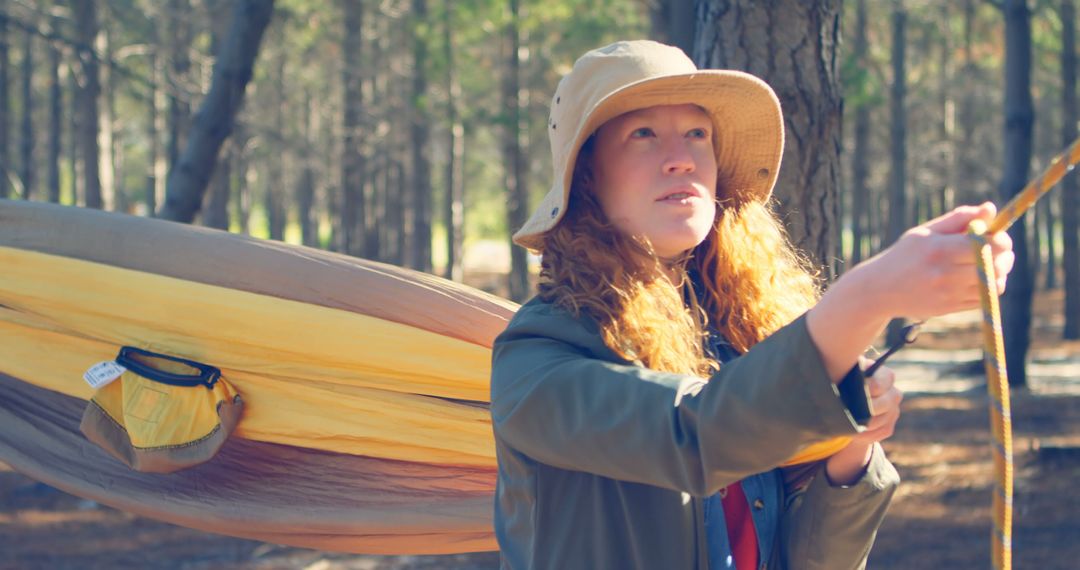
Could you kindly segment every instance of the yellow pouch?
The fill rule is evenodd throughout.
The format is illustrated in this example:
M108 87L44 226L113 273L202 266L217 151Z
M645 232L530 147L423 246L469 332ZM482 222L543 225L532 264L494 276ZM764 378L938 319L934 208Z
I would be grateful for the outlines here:
M201 363L126 346L120 350L115 362L125 369L118 378L98 388L83 414L80 429L87 438L133 469L142 472L169 473L203 463L214 456L238 424L244 403L233 387L223 379L218 368Z

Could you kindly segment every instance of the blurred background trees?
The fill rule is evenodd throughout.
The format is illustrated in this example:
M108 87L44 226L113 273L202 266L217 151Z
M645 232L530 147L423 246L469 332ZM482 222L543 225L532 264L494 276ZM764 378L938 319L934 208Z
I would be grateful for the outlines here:
M785 107L788 145L775 202L795 242L831 277L888 245L902 230L957 205L992 199L1000 204L1076 134L1074 0L826 0L761 3L732 0L0 0L0 197L40 200L176 219L397 264L461 280L522 301L529 296L536 262L508 239L552 181L545 125L549 99L559 78L582 52L617 39L651 37L683 47L699 65L746 69L774 85ZM1059 198L1043 200L1014 230L1025 256L1014 277L1016 300L1006 299L1007 337L1024 346L1026 289L1066 287L1065 331L1080 337L1080 287L1075 180ZM251 67L250 81L244 81L243 58L228 59L246 45Z

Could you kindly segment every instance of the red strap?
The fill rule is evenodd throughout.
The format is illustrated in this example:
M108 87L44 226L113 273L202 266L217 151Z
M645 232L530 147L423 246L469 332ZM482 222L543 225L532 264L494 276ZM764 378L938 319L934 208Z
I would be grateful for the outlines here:
M736 482L726 488L721 498L731 551L734 559L736 570L757 570L759 563L758 543L749 504L740 482Z

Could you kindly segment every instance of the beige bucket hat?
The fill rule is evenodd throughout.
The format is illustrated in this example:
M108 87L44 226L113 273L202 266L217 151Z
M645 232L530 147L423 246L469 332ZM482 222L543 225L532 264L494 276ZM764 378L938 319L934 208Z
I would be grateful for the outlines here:
M553 186L525 224L512 236L515 243L533 250L541 250L542 235L556 225L565 212L576 158L584 142L605 122L627 112L659 105L697 104L709 114L715 127L714 144L719 172L718 185L728 192L746 193L761 200L767 199L776 181L784 143L784 126L779 102L771 87L755 76L735 70L701 70L678 48L646 40L617 42L589 52L577 60L572 69L560 82L552 99L548 128L553 160Z

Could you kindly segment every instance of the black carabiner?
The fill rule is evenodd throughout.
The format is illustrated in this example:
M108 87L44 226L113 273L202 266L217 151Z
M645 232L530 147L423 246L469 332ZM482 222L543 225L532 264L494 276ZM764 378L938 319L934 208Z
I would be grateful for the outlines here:
M903 337L900 341L892 345L863 372L864 376L869 377L873 375L884 363L890 356L908 344L914 343L918 336L920 328L924 321L920 321L906 326L902 329Z

